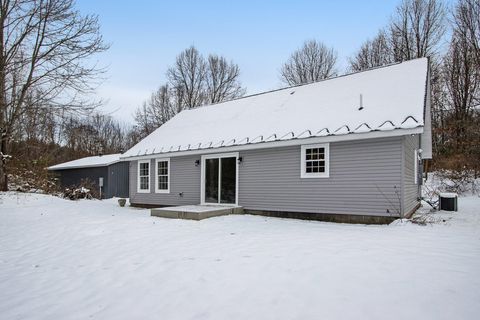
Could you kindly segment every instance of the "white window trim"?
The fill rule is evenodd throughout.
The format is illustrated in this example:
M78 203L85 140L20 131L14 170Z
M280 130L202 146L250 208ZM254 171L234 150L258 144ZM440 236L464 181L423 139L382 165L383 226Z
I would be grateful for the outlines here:
M239 157L239 152L231 152L233 153L210 154L201 156L201 184L200 188L201 192L201 205L225 206L228 207L233 205L238 206L239 190L239 165L238 161ZM236 157L236 188L235 203L233 204L213 203L209 203L205 202L205 177L206 171L205 167L206 159L217 158L227 158L230 157ZM219 181L221 178L219 175Z
M150 160L146 160L144 161L138 161L137 168L137 192L140 193L150 193L151 177L151 164ZM144 163L148 163L148 189L140 189L140 165Z
M414 184L417 185L418 183L418 174L419 176L418 169L418 160L419 162L418 155L418 151L416 148L414 151Z
M157 158L155 162L155 193L170 193L170 183L171 179L170 178L171 174L170 167L170 158ZM167 162L167 167L168 173L167 178L168 176L168 184L167 189L158 189L158 163L160 162Z
M325 143L321 144L317 144L303 145L301 147L301 178L329 178L329 165L330 161L329 154L329 143ZM324 148L325 152L325 172L321 173L307 173L306 170L306 149L310 149L311 148Z

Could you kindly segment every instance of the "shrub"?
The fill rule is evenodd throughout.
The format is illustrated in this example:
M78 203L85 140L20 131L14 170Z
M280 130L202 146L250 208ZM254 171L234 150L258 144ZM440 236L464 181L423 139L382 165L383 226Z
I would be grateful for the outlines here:
M98 195L96 184L89 179L82 179L79 185L70 187L65 189L63 193L63 197L71 200L86 199L90 199L99 198L99 193Z

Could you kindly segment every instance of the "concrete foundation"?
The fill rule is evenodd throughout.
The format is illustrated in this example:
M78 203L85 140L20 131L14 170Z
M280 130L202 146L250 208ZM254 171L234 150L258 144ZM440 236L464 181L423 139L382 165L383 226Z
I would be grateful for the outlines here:
M278 211L252 210L247 209L243 212L246 214L257 215L272 217L285 218L289 218L305 220L315 220L320 221L341 223L358 224L389 224L400 217L388 216L357 215L345 214L337 214L315 213L292 212Z
M159 217L177 219L202 220L207 218L225 215L234 214L243 214L243 208L236 206L220 206L198 205L189 205L187 206L167 207L161 208L157 208L151 209L151 216L155 216Z

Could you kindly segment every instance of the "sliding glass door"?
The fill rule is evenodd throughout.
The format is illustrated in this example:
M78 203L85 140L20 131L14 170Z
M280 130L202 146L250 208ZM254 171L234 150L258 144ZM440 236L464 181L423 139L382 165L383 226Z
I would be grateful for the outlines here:
M203 170L203 202L209 204L236 204L237 186L237 154L227 154L225 155L209 156L204 158L202 162Z
M204 199L206 203L218 203L219 195L219 158L215 159L206 159L205 162L205 199Z

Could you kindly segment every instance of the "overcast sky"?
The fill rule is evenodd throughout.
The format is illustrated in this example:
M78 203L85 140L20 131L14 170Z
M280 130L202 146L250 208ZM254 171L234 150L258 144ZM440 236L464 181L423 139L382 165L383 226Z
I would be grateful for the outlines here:
M176 55L190 45L195 45L203 54L214 53L222 55L240 65L241 80L248 94L260 92L280 87L279 70L283 62L307 39L319 39L339 52L341 72L346 68L348 58L356 51L363 41L374 36L380 28L386 25L399 0L357 1L179 1L159 1L137 0L133 1L95 0L77 0L80 12L98 14L104 39L112 45L109 51L98 56L99 64L108 66L107 78L98 91L98 95L107 102L103 109L119 119L133 123L133 111L149 96L151 92L165 81L165 73L169 65L173 64Z

